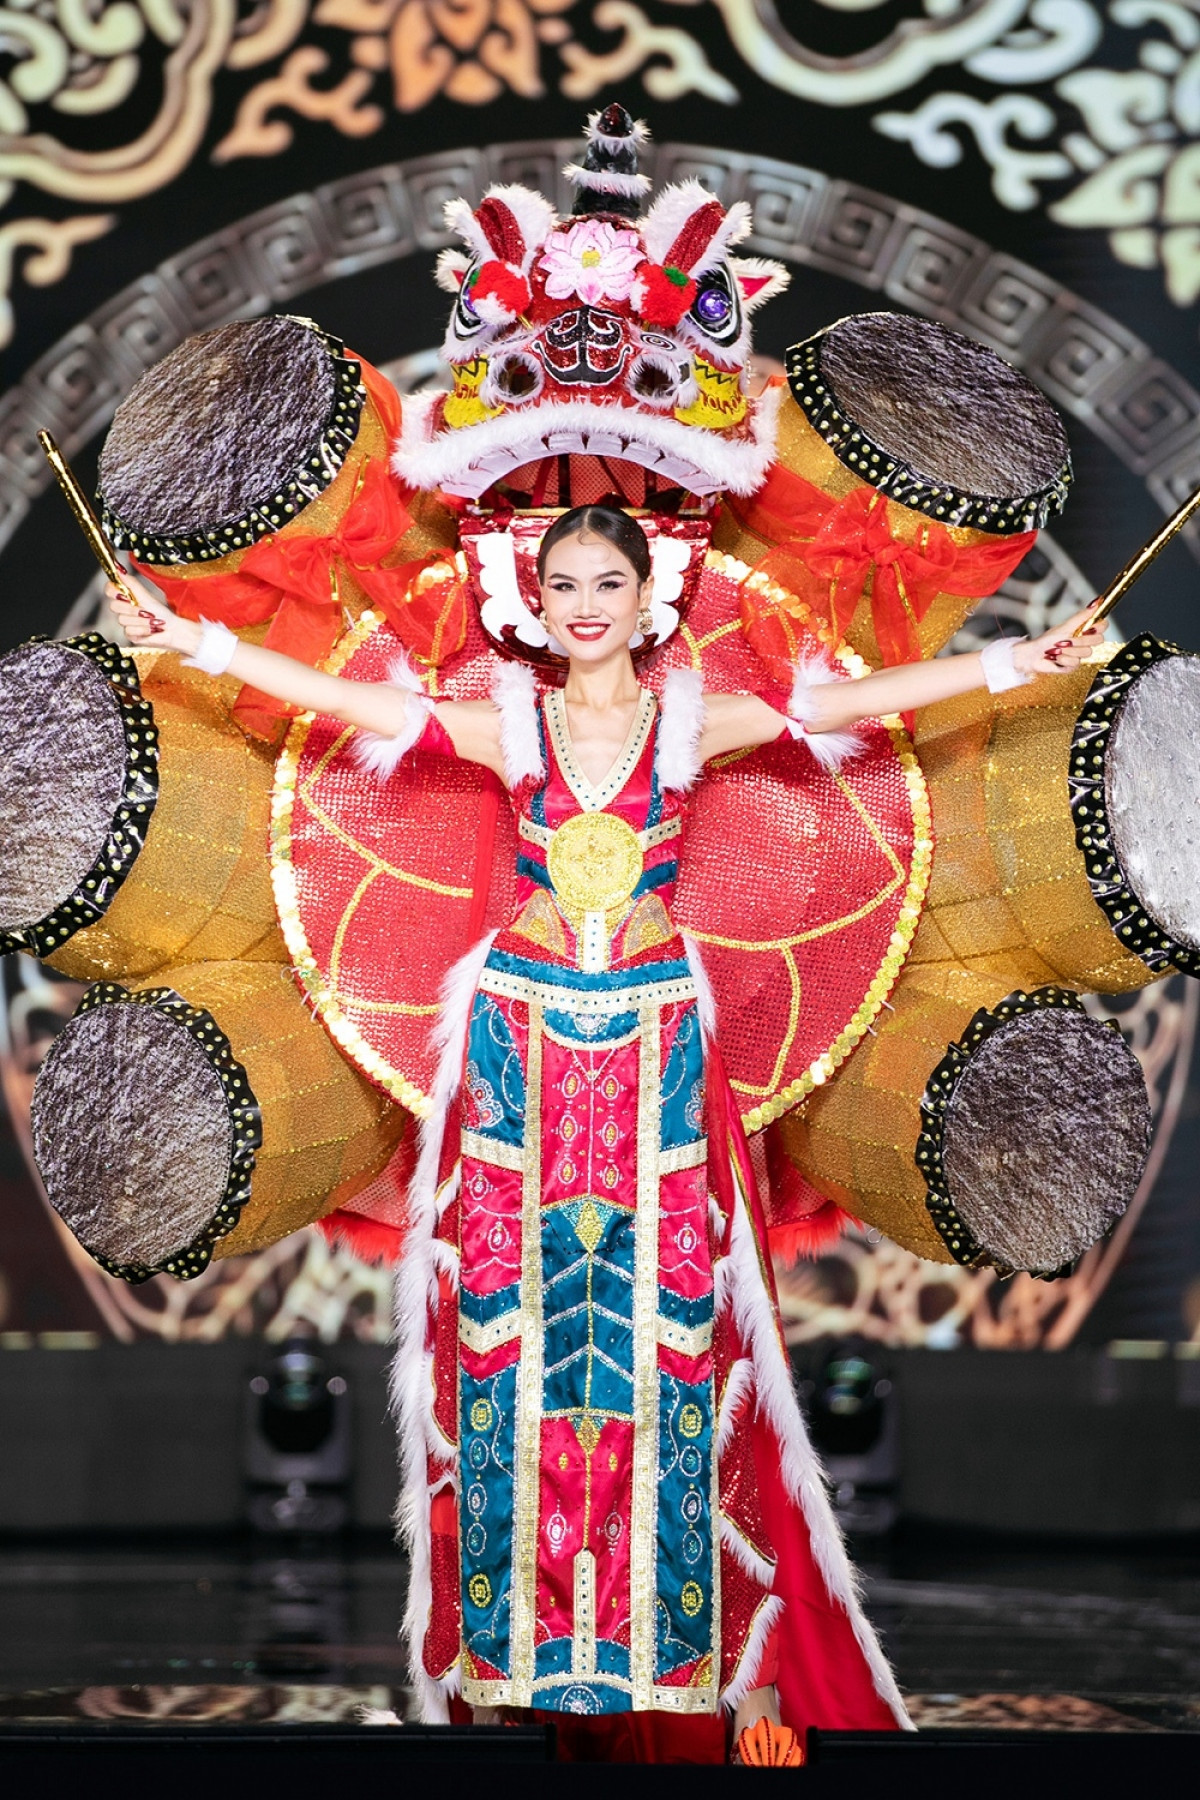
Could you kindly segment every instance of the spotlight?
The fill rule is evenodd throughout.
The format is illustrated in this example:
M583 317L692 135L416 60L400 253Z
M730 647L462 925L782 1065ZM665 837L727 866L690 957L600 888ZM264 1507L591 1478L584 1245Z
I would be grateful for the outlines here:
M350 1400L345 1379L329 1372L321 1352L309 1339L295 1339L286 1343L264 1371L255 1374L249 1382L246 1400L244 1469L248 1488L248 1515L257 1530L279 1533L332 1533L341 1530L348 1520L347 1491L351 1474Z
M857 1535L878 1536L890 1531L898 1516L899 1450L898 1422L893 1383L866 1349L853 1343L830 1346L819 1356L809 1377L800 1382L800 1391L814 1444L822 1456L833 1487L834 1506L843 1528Z

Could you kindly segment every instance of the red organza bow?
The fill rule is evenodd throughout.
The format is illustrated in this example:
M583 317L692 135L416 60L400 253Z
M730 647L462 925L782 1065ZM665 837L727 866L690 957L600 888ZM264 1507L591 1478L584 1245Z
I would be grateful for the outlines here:
M748 505L737 506L738 517L748 529L776 545L761 564L829 624L840 641L870 578L873 625L882 660L888 666L921 658L918 628L938 592L976 599L994 592L1035 542L1036 531L965 547L956 543L947 529L936 521L924 521L914 543L893 535L885 498L869 486L858 487L839 501L776 463L763 488Z

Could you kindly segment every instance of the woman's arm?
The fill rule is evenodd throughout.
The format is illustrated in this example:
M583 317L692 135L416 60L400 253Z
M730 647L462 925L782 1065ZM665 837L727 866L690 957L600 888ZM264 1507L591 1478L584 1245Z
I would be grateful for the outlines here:
M987 686L980 653L973 652L888 668L853 681L835 680L810 687L805 728L810 735L842 730L864 719L910 711ZM775 741L787 722L785 715L754 695L705 695L706 718L699 748L702 760ZM1033 640L1015 640L1012 653L1015 667L1021 675L1060 674L1074 670L1103 638L1102 629L1083 630L1078 638L1072 635L1088 619L1089 607Z
M238 640L227 668L236 679L304 711L315 712L384 737L399 737L405 726L411 696L402 688L384 683L355 681L316 670L299 660ZM204 627L200 623L183 619L135 578L126 578L141 604L135 609L111 583L106 589L112 610L133 646L177 651L188 658L197 655ZM438 703L436 713L460 757L483 764L503 778L498 712L490 701Z

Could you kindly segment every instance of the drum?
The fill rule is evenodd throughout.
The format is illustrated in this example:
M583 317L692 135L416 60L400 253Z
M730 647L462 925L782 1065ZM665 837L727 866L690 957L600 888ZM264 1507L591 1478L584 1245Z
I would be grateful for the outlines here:
M933 655L955 633L980 597L994 593L1029 548L1036 532L1064 503L1071 474L1066 436L1059 416L1044 395L993 351L932 321L886 312L844 318L786 353L788 388L779 415L777 464L752 499L727 496L714 545L766 570L831 620L838 634L875 666Z
M0 659L0 949L27 949L78 980L141 978L175 961L212 959L286 960L275 916L267 857L273 764L265 748L250 743L229 717L236 682L217 683L160 651L125 655L95 633L63 643L35 641Z
M130 989L106 982L90 987L73 1019L54 1040L35 1086L32 1111L34 1153L50 1202L81 1243L110 1273L135 1282L161 1270L183 1279L200 1273L212 1258L258 1250L348 1202L384 1169L411 1120L353 1069L310 1017L288 970L273 964L212 963L173 970L169 984Z
M1117 651L1105 646L1103 664L994 697L978 692L921 711L914 740L929 787L937 854L910 965L949 963L1029 989L1049 982L1107 994L1137 989L1172 969L1200 973L1200 834L1192 825L1200 732L1200 659L1143 635Z
M818 1192L915 1253L931 1260L1049 1276L1062 1273L1121 1216L1136 1190L1150 1145L1151 1110L1140 1066L1113 1023L1092 1020L1073 993L1055 986L1005 995L1003 980L945 965L906 969L893 992L891 1014L830 1085L773 1127L774 1143Z

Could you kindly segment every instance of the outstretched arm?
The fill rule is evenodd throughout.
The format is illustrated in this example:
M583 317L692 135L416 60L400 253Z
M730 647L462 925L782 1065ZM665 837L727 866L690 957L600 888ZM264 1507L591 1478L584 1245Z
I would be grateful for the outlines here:
M810 688L805 728L810 735L842 730L868 718L910 711L988 686L979 651L887 668L854 681L833 681ZM775 741L787 722L782 713L754 695L705 695L706 719L699 750L702 760ZM1078 638L1071 635L1088 619L1089 607L1033 640L1016 640L1012 651L1015 668L1021 675L1060 674L1074 670L1103 638L1102 628L1083 630Z
M313 711L385 737L399 737L405 726L411 695L391 684L355 681L316 670L301 661L239 640L227 667L236 679L304 711ZM107 590L112 611L134 646L177 651L185 657L196 656L204 628L200 623L182 618L135 578L126 577L141 605L133 608L111 584ZM490 701L439 703L435 711L460 757L481 763L503 777L499 732L499 715Z

